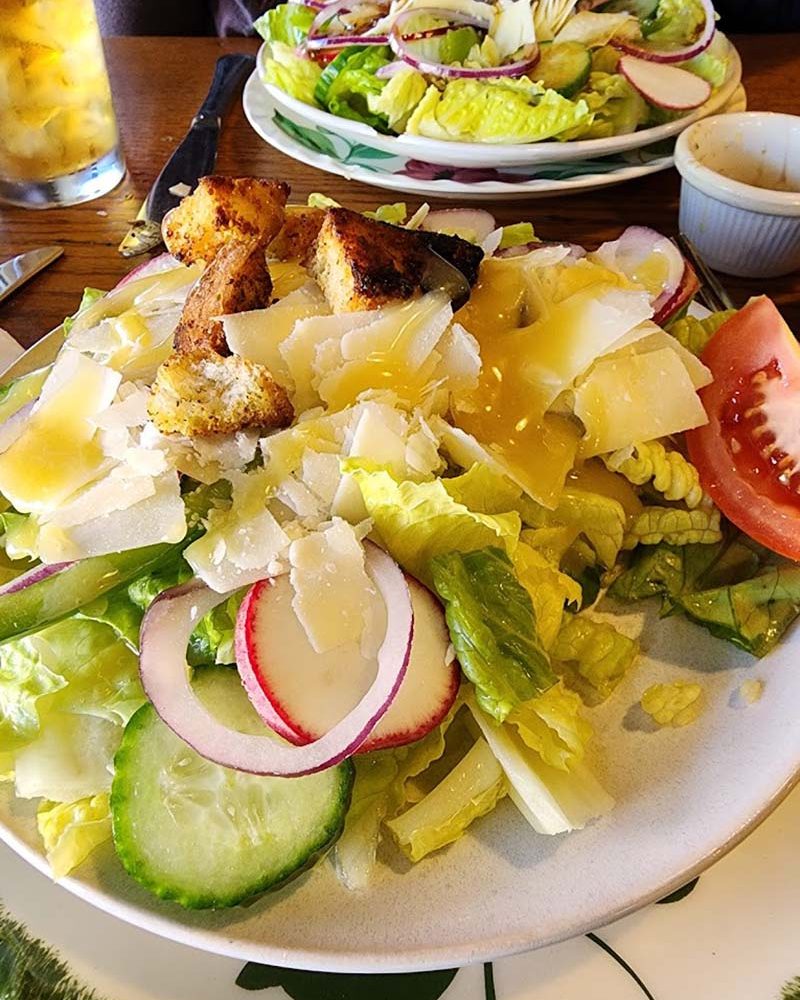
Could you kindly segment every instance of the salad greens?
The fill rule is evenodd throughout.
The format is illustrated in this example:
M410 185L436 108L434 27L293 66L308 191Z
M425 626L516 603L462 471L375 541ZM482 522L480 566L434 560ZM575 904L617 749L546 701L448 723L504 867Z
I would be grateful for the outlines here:
M296 3L283 3L255 21L254 27L268 44L262 78L292 96L337 115L370 125L382 133L418 135L437 140L498 143L526 143L550 140L597 139L623 135L682 114L652 103L652 95L640 94L619 71L619 42L668 52L679 47L693 54L679 65L717 88L725 82L728 70L728 43L722 36L704 36L706 13L699 0L664 0L619 4L615 0L584 10L572 0L554 5L544 0L491 1L479 10L481 23L461 25L456 16L477 14L466 0L434 7L395 2L387 10L356 4L352 11L334 11L323 26L312 25L316 11ZM400 34L390 38L393 22L402 16ZM497 76L485 74L497 67ZM691 48L702 35L704 42Z

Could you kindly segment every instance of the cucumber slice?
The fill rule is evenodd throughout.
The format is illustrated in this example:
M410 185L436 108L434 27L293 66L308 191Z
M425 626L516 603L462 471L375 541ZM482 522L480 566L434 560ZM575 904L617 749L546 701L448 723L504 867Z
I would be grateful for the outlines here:
M553 89L563 96L569 98L579 92L588 82L591 69L591 53L585 46L576 41L567 41L559 43L542 43L540 59L530 74L549 89Z
M313 864L341 833L352 790L353 768L349 761L323 772L299 778L260 777L223 768L200 757L162 722L151 705L145 705L129 720L116 759L111 798L114 844L127 873L156 895L193 909L230 907L277 886ZM197 694L222 722L243 732L263 735L265 727L252 708L233 668L208 666L194 672Z

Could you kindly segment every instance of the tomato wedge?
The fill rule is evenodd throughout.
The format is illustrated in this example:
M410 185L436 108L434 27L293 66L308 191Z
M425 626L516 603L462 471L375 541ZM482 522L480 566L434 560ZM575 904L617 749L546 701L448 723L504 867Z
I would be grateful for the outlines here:
M717 331L702 354L702 361L710 368L715 380L699 392L710 422L685 434L690 457L699 472L701 484L727 518L750 537L779 554L800 561L800 346L771 300L764 296L752 299Z

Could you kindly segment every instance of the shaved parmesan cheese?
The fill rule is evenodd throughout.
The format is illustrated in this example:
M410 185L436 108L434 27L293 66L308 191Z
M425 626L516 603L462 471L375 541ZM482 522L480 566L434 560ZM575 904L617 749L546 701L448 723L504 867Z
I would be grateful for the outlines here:
M148 497L128 506L119 506L82 523L64 527L51 522L41 526L38 541L39 555L43 562L50 563L79 559L108 554L160 543L176 543L182 540L187 530L184 505L180 495L178 476L172 471L153 481L154 490Z
M307 410L320 403L313 366L318 348L328 341L339 342L348 331L374 322L375 312L363 311L330 316L313 317L297 321L290 336L280 344L278 349L294 386L293 403L297 411Z
M23 433L0 457L0 492L21 512L43 512L54 509L72 494L102 474L106 460L97 437L95 418L112 404L121 380L120 375L73 350L63 348L25 425Z
M251 584L274 573L274 563L285 555L290 542L290 537L268 508L269 490L263 471L249 474L235 474L231 477L233 489L231 509L211 511L207 532L185 550L184 556L196 575L215 591L222 593Z
M526 346L520 352L520 362L527 380L531 382L546 411L558 395L586 370L599 355L607 351L626 334L651 316L653 310L646 292L624 290L611 286L591 285L556 304L543 316L524 331Z
M138 427L143 427L148 420L147 406L149 397L149 390L127 383L120 385L117 401L96 416L94 423L98 428L107 429Z
M583 423L586 430L580 453L587 457L624 448L642 440L651 440L680 432L707 423L707 417L684 364L672 348L666 347L652 352L606 359L597 363L575 394L575 413Z
M358 416L346 453L348 457L361 458L387 468L398 478L405 478L408 421L404 414L387 406L375 403L366 403L358 407ZM333 502L332 511L352 523L356 523L368 517L360 489L351 475L344 475Z
M695 389L701 388L709 384L713 381L712 373L702 362L698 357L688 350L674 337L656 325L648 323L642 325L650 331L646 336L636 341L632 348L633 352L642 354L666 348L672 350L677 356L685 367Z
M363 547L351 526L337 517L328 528L292 542L289 550L290 578L294 592L292 605L315 651L323 653L349 642L360 642L367 626L375 589L366 572Z
M227 343L233 352L251 361L265 366L279 382L291 385L289 369L278 347L292 332L297 322L302 319L330 314L330 310L320 289L315 283L309 282L266 309L240 313L222 317L223 326Z
M498 0L497 11L490 33L498 50L498 54L502 60L515 53L521 48L536 42L536 36L533 17L533 6L529 0Z
M190 194L192 190L191 186L183 182L180 182L173 185L168 189L170 193L177 197L182 198Z

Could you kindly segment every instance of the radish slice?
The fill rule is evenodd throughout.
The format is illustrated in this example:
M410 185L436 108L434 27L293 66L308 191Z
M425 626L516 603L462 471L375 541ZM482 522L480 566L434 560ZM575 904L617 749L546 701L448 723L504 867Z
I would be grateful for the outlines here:
M602 264L625 275L645 288L649 292L655 311L677 291L684 275L686 264L682 254L671 240L649 227L631 226L626 229L617 240L605 242L591 255Z
M696 41L679 48L659 49L627 39L612 39L611 44L618 49L643 60L666 64L688 60L704 52L710 45L716 33L716 16L711 0L700 0L705 13L705 21L702 32Z
M691 264L685 260L684 272L679 285L671 295L664 293L654 304L655 314L652 321L663 327L692 300L699 290L700 282Z
M168 253L163 253L138 265L121 278L111 291L113 291L125 286L128 282L156 274L173 268L179 266L177 261Z
M0 598L23 590L30 586L40 582L72 566L74 562L64 562L60 563L46 564L36 566L17 577L0 586Z
M236 628L237 659L245 659L266 701L260 714L276 732L296 745L306 744L332 728L360 701L376 672L375 656L366 655L354 644L346 644L322 654L315 652L292 606L294 592L287 575L256 584L241 607ZM390 708L359 749L359 753L415 742L436 727L448 712L457 694L460 678L442 609L430 592L411 577L407 577L414 616L414 634L406 676ZM380 597L376 595L374 621L379 635L384 628L386 612Z
M671 65L646 60L629 55L623 55L619 61L619 70L636 90L650 103L669 110L688 110L704 104L710 97L712 89L708 82L688 71Z
M273 739L239 733L223 725L203 706L194 693L188 673L185 652L191 633L199 620L229 595L215 593L197 581L165 592L152 603L143 620L141 635L140 672L144 690L163 722L200 755L223 766L248 773L290 777L318 772L339 763L361 746L388 709L401 684L407 668L413 634L413 615L409 591L402 572L390 557L380 549L372 548L366 553L367 568L387 608L387 629L377 657L378 669L373 682L356 708L321 738L303 747L288 746ZM266 701L244 656L238 666L245 690L259 713Z
M430 211L420 225L420 230L456 235L475 243L482 244L485 239L496 230L497 226L494 216L486 210L478 209L455 208Z

